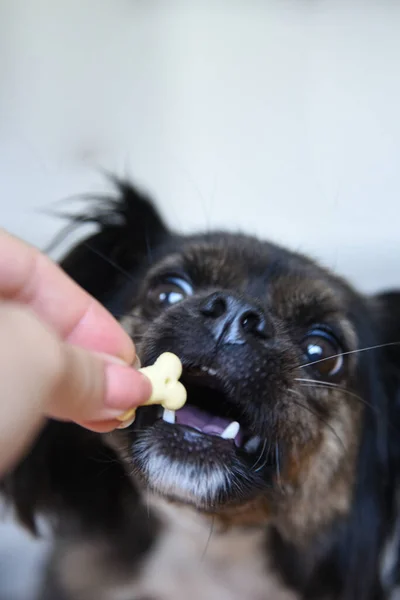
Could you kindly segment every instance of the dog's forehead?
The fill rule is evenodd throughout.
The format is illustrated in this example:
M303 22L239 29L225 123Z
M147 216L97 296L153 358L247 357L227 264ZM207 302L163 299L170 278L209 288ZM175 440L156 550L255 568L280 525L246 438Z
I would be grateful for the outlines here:
M290 264L293 260L295 255L286 250L268 242L264 242L249 236L230 234L210 234L186 239L182 247L182 255L184 263L194 278L221 285L228 284L233 281L240 283L247 281L259 281L265 283L278 274L288 273L296 267ZM301 260L299 256L297 262L300 269ZM306 264L306 258L302 261Z
M238 291L257 298L276 308L282 317L289 318L304 308L323 313L339 312L345 308L348 290L346 285L307 257L293 252L269 242L265 242L249 236L230 234L209 234L184 239L177 253L165 258L164 264L172 263L177 260L198 287L213 286Z

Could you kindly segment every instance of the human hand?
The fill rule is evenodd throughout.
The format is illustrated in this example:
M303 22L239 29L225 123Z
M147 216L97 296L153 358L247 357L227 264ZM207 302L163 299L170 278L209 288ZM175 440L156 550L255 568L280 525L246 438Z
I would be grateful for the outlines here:
M115 417L147 401L151 394L151 386L146 377L130 366L135 360L135 348L129 337L109 313L95 300L72 281L62 270L43 254L0 229L0 475L16 461L48 417L75 422L94 431L103 432L112 430L120 424Z

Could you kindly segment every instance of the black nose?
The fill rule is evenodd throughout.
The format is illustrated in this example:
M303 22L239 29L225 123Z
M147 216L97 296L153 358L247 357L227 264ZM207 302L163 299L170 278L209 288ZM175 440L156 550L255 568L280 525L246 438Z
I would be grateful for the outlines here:
M206 325L210 328L214 338L217 340L223 339L224 343L239 344L244 344L251 338L266 338L270 336L270 326L267 322L266 317L262 310L248 302L240 299L230 294L222 292L216 292L207 297L202 303L200 307L200 311L207 319Z

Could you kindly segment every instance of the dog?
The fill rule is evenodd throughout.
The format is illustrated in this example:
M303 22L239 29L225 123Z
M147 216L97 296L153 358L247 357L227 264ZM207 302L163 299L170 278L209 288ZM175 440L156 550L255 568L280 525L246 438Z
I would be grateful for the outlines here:
M74 217L75 223L96 223L98 230L78 243L61 263L64 270L117 317L134 340L143 366L151 364L165 351L176 353L183 363L182 381L188 392L187 404L175 413L156 406L142 407L132 425L101 436L67 423L49 422L30 454L1 485L23 523L35 532L39 515L45 515L54 527L55 545L43 585L41 600L378 600L396 598L400 577L399 460L400 434L400 291L388 291L371 297L358 293L350 284L304 256L242 234L211 232L187 236L169 230L152 201L128 182L116 180L116 197L95 199L87 213Z

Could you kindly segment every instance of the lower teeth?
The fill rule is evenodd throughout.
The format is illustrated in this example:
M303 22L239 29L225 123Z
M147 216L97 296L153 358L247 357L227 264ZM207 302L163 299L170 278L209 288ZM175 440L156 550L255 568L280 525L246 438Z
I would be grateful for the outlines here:
M221 437L224 439L234 439L238 434L240 430L240 426L238 422L234 421L221 433Z
M235 439L240 430L240 426L238 422L233 422L218 436L224 439ZM244 444L243 449L250 454L255 453L259 448L261 444L261 440L260 436L253 436ZM163 409L162 416L163 421L171 424L175 424L176 418L175 411L166 409ZM195 427L198 431L202 432L202 429Z
M245 450L249 453L253 453L257 451L261 443L261 438L258 436L254 436L248 440L244 446L244 450Z
M162 417L163 420L168 423L173 424L175 423L175 412L174 410L164 409Z

